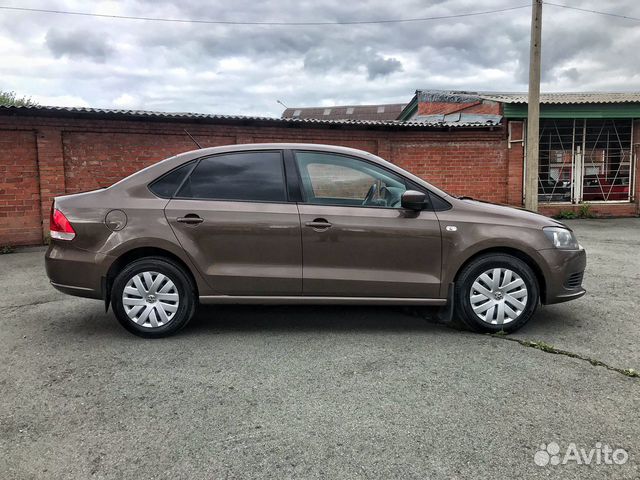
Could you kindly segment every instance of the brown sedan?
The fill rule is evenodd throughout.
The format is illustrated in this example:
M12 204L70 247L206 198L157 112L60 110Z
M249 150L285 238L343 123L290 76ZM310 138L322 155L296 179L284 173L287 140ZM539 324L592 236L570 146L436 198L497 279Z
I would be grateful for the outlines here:
M585 292L581 284L587 256L570 229L557 221L530 212L450 195L377 156L355 149L311 144L253 144L202 149L177 155L136 173L106 189L55 198L51 214L51 243L46 255L46 268L53 287L68 294L104 300L125 328L139 336L158 337L174 333L187 324L199 304L243 303L264 304L358 304L440 306L447 316L478 332L515 331L530 319L539 303L550 304L580 298Z

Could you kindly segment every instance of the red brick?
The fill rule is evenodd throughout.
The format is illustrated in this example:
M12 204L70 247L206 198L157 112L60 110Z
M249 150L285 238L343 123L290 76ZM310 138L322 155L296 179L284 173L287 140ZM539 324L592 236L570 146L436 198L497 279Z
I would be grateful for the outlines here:
M122 120L105 120L47 117L26 117L0 116L0 245L41 243L43 231L48 231L48 216L52 199L58 195L105 187L146 166L178 153L197 148L184 132L185 127L204 147L239 143L296 142L335 144L366 150L393 162L452 194L463 194L490 201L522 205L523 143L513 143L508 147L506 127L500 126L492 130L386 130L361 127L337 128L303 125L267 125L215 124ZM597 212L605 214L637 215L637 204L597 206ZM495 104L469 105L465 111L477 113L494 113ZM522 123L513 123L512 138L522 138ZM640 142L640 124L635 129L636 143ZM640 182L636 183L640 196Z

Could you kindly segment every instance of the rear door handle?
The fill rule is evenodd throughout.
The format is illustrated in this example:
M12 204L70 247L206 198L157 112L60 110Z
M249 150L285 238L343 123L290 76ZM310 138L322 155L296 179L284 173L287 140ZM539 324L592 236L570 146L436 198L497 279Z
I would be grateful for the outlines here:
M189 214L184 217L178 217L176 221L180 223L191 224L199 224L203 222L204 221L202 218L195 214Z
M331 227L333 225L326 220L327 219L321 218L317 218L312 221L306 222L305 225L314 229L319 230L325 230Z

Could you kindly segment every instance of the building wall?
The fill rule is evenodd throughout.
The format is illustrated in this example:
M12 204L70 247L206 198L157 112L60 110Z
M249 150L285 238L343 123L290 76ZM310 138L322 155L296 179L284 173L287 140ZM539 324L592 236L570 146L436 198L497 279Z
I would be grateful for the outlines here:
M501 114L500 104L496 102L485 100L477 100L479 101L461 102L418 102L417 115L448 114L458 112L481 114L486 114L497 115Z
M0 246L13 243L12 239L24 244L33 244L42 242L41 229L42 216L40 211L36 139L34 131L0 131Z
M203 124L122 120L105 120L0 116L0 173L0 245L41 243L48 231L48 217L53 197L107 186L146 166L175 154L193 149L194 145L184 132L185 127L204 147L239 143L292 142L327 143L357 148L376 154L405 168L453 194L463 194L498 202L507 202L508 164L504 129L435 131L423 130L380 130L327 127Z
M488 201L521 205L523 143L508 143L506 129L437 131L417 129L405 130L389 130L328 126L315 126L295 124L271 125L182 123L141 120L105 120L15 116L1 115L0 120L0 245L22 245L42 243L48 232L48 218L52 200L55 196L105 187L144 167L175 154L193 149L194 145L184 132L185 127L204 147L231 144L269 142L301 142L333 144L363 149L393 162L452 194L467 195ZM636 214L636 204L616 207L625 214ZM616 208L608 206L603 210Z

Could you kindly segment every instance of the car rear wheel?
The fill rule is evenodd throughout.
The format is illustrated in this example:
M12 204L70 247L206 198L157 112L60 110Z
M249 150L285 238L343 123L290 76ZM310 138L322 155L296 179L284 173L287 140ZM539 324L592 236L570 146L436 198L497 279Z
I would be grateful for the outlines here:
M186 325L195 312L196 300L195 288L189 275L177 264L167 259L159 257L148 257L134 261L126 266L115 278L111 294L111 300L115 314L118 320L128 331L142 337L155 338L167 336L175 333Z
M490 254L475 259L462 269L455 284L455 300L454 319L470 330L489 333L501 331L512 332L523 326L533 315L539 302L539 288L534 272L524 261L510 255L502 254Z

